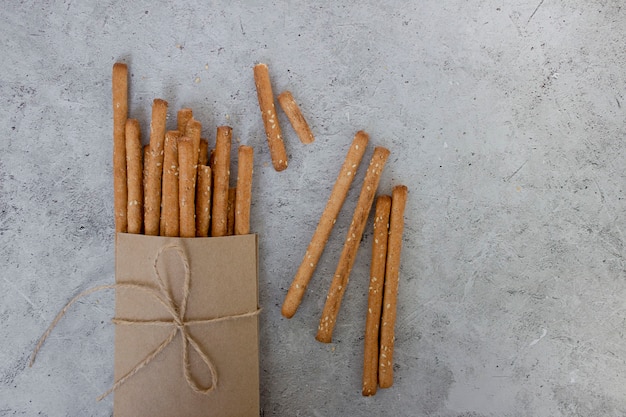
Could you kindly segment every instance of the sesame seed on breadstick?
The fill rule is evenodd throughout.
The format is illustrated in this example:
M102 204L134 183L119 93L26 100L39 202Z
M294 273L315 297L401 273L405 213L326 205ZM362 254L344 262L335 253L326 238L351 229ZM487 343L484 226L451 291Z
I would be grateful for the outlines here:
M331 343L332 335L340 308L342 299L348 283L351 270L354 263L361 239L380 179L383 169L390 153L386 148L376 147L365 176L361 191L338 264L330 286L318 328L316 339L324 343Z
M341 168L317 227L308 246L302 261L291 284L282 306L282 315L287 318L291 318L297 310L301 302L307 287L322 254L338 215L344 202L366 149L370 137L365 131L358 131L355 136Z

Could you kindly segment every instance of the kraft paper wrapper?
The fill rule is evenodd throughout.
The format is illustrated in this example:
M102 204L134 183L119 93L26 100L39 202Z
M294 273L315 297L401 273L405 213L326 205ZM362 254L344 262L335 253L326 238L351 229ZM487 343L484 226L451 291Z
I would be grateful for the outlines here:
M187 328L215 366L218 380L215 390L205 395L194 392L185 379L183 372L182 345L180 332L161 353L114 391L114 417L259 416L259 365L258 316L249 316L220 322L192 324ZM254 312L258 307L258 284L257 235L249 235L207 238L174 238L118 233L116 241L116 283L130 282L155 287L153 264L160 247L173 243L180 244L186 252L191 272L190 290L185 320L216 318ZM116 381L132 369L162 343L172 331L172 327L148 325L115 325L115 377ZM116 318L139 320L172 320L171 315L152 297L134 289L118 288L116 292ZM167 282L175 302L180 305L184 283L183 265L175 251L164 251L157 264L162 277ZM189 351L192 376L204 387L211 386L210 372L191 346Z

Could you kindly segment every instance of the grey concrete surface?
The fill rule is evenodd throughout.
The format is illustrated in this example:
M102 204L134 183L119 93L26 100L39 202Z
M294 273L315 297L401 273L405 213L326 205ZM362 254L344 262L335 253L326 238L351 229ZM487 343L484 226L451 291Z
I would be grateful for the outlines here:
M169 101L171 110L191 105L212 142L216 125L230 124L238 141L256 148L252 225L260 237L261 367L262 415L268 416L402 415L456 417L519 416L626 416L626 369L625 196L626 11L617 0L569 1L362 1L134 2L129 1L5 1L0 16L0 133L0 286L0 416L111 416L113 397L97 403L94 399L113 384L113 293L96 293L72 308L50 337L33 369L26 362L37 340L60 308L78 291L114 281L111 137L110 69L117 59L130 65L130 115L141 120L146 141L151 101L158 96ZM409 185L399 299L394 386L366 399L360 393L364 325L372 225L370 217L347 291L332 344L323 345L313 340L317 322L359 192L352 188L300 310L291 321L280 317L280 304L316 225L353 134L363 128L371 134L370 146L387 146L392 153L378 192L388 194L395 183ZM313 145L302 145L281 115L291 165L281 174L272 169L256 101L251 67L260 60L269 64L276 93L289 88L307 116L317 139Z

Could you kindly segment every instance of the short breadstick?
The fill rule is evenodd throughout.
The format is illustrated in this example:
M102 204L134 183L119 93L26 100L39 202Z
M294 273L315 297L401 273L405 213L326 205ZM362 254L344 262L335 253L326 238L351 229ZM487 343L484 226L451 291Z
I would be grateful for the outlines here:
M380 334L380 350L378 376L380 388L392 387L393 382L394 327L395 328L397 304L397 296L399 280L400 257L404 224L404 213L407 197L407 186L399 185L392 190L392 201L389 230L388 246L385 277L384 293Z
M221 126L217 128L215 154L215 161L212 168L213 176L213 193L211 233L212 236L227 236L228 198L230 174L230 155L231 149L232 129L227 126Z
M114 63L112 71L112 93L113 115L113 159L115 228L116 232L127 232L127 203L128 199L125 131L125 127L128 114L128 72L126 64L120 63Z
M260 109L265 129L273 165L276 171L281 171L287 168L288 163L287 156L275 108L274 98L270 81L268 68L266 64L261 63L254 66L254 75Z
M231 187L228 192L227 227L227 231L226 235L230 236L234 235L235 221L235 209L236 191L236 187Z
M211 184L212 178L211 167L204 165L198 165L197 173L196 200L195 211L196 209L196 236L201 237L208 237L210 221L211 195Z
M177 129L181 135L186 135L186 131L187 123L193 118L193 114L192 109L188 108L183 108L178 111L177 116Z
M141 134L139 122L135 119L127 119L125 131L126 149L127 182L128 194L127 218L128 220L128 233L132 233L137 234L141 233L143 214L143 172Z
M381 175L390 151L382 147L376 147L369 166L367 170L360 194L337 267L330 286L316 336L317 340L324 343L331 343L332 335L343 296L348 283L351 270L354 263L361 239L380 179Z
M368 133L359 130L354 138L338 176L318 225L308 246L307 250L292 282L284 301L282 308L282 315L288 318L292 317L298 309L306 289L324 249L336 220L347 195L351 184L365 152L369 139Z
M240 145L238 151L238 172L236 192L234 229L234 234L239 235L249 234L250 230L250 212L253 168L253 161L254 155L253 148L245 145Z
M164 154L163 150L165 137L167 109L168 105L166 101L159 99L155 99L153 103L150 133L150 158L147 167L147 175L146 193L144 196L144 207L145 213L144 218L146 235L158 235L160 231L161 185L163 166L163 162Z
M178 139L179 188L180 230L180 237L195 237L195 172L196 166L194 158L194 144L191 138L184 136Z
M375 210L371 265L370 270L370 281L368 293L368 308L366 318L364 345L364 359L362 392L363 396L370 396L375 394L377 390L379 331L383 294L386 258L387 254L388 227L391 205L391 197L384 195L377 198Z
M208 143L207 139L202 138L200 142L200 145L198 159L198 165L203 165L208 166Z
M194 150L195 156L194 154L195 165L199 164L198 163L199 152L201 143L201 134L202 126L200 122L192 118L187 124L185 136L189 137L193 141L194 145Z
M293 128L296 132L300 140L304 144L311 144L315 139L299 107L295 101L290 91L283 91L277 98L280 105L284 112L287 116Z
M178 154L178 140L181 135L179 131L168 131L165 136L164 153L163 178L162 183L162 214L161 218L163 226L163 231L162 235L170 237L178 237L180 233L179 206L179 177Z

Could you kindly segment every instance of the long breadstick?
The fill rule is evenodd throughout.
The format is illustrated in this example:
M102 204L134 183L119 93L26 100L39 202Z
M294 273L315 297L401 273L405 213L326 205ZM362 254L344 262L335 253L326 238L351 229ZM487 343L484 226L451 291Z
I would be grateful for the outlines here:
M116 232L127 232L127 205L128 197L126 156L125 127L128 114L128 72L126 64L120 63L114 63L112 71L112 93L113 115L113 153L114 197L115 225Z
M217 128L214 166L212 167L213 175L213 200L212 213L211 236L227 236L228 200L228 196L230 173L230 159L232 132L232 128L225 126L221 126Z
M162 214L161 218L163 226L163 231L162 235L170 237L178 237L180 233L179 206L179 176L178 153L178 140L181 135L179 131L168 131L165 136L163 174L162 189Z
M394 339L397 304L397 296L399 280L400 257L402 245L402 239L404 224L404 213L407 197L407 186L399 185L393 188L389 232L388 248L386 264L384 292L380 337L380 350L378 376L380 388L387 388L393 385L393 367Z
M128 221L128 233L132 233L137 234L141 233L143 214L143 172L141 134L139 122L135 119L127 119L125 128L126 150L127 179L128 199L127 217Z
M153 103L150 136L150 157L147 166L147 179L144 208L145 212L144 218L146 235L158 235L160 231L161 185L163 166L163 161L164 155L163 150L166 128L167 102L160 99L155 99Z
M239 235L249 234L250 230L250 212L254 154L252 146L241 145L238 150L238 172L236 192L234 230L234 234Z
M370 270L370 281L368 293L368 309L366 317L364 348L364 358L362 392L363 396L370 396L375 394L377 390L379 329L383 296L386 257L387 253L388 227L391 205L391 196L384 195L379 197L376 202L374 224L374 234L372 248L372 254Z
M235 207L236 191L236 187L231 187L228 191L227 227L227 231L226 235L229 236L234 235L235 225Z
M188 108L183 108L178 111L177 116L177 129L181 135L186 135L186 130L187 124L193 117L193 113L192 109Z
M324 343L330 343L336 320L348 282L350 273L355 260L359 245L380 179L384 167L390 152L386 148L376 147L366 174L354 214L334 276L330 286L318 328L316 339Z
M209 162L208 153L208 143L207 139L202 138L200 142L200 145L198 159L198 165L203 165L207 166L209 165L208 160Z
M197 174L196 207L196 236L203 237L208 237L211 213L210 215L211 201L211 184L212 178L211 167L204 165L198 165Z
M268 68L266 64L261 63L254 66L254 75L260 109L265 129L273 165L276 171L281 171L287 168L288 163L287 156L275 108L274 98L270 81Z
M287 116L294 130L303 144L311 144L315 139L299 107L293 97L290 91L285 91L276 98L284 112Z
M302 261L291 284L282 306L282 315L287 318L291 318L297 310L304 295L307 286L313 274L327 242L338 215L344 202L352 182L366 149L369 139L368 133L359 130L355 136L346 157L316 229L309 244Z
M180 229L180 237L195 237L195 175L194 144L191 138L184 136L178 139L179 188Z

